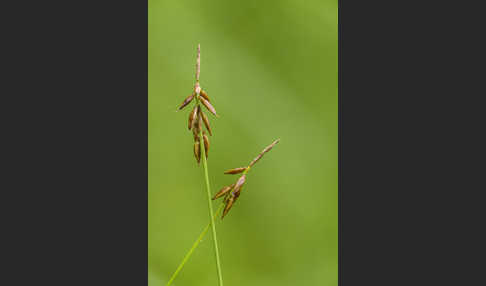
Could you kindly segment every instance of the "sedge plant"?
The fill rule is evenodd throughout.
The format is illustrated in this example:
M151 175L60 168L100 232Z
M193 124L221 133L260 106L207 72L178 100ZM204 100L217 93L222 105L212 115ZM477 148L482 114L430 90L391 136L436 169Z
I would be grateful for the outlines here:
M188 97L187 96L179 107L180 111L194 101L194 106L189 114L188 129L193 131L194 145L193 149L195 158L198 164L202 161L206 186L209 215L210 220L208 225L205 227L183 259L165 286L171 285L174 280L208 231L211 227L219 286L223 286L223 282L216 230L214 220L218 215L223 210L222 218L224 218L232 207L240 195L241 191L246 180L246 175L254 164L262 158L264 154L272 149L279 141L278 139L268 146L246 167L231 169L224 172L226 174L242 174L234 184L224 187L211 198L211 194L207 163L209 147L209 140L206 131L212 136L212 133L208 118L201 107L203 106L212 114L218 118L216 111L211 102L207 93L200 86L199 78L200 76L200 44L197 48L196 71L196 81L193 92ZM218 207L216 212L213 212L212 200L222 197L224 197L223 201ZM203 123L205 128L203 131Z

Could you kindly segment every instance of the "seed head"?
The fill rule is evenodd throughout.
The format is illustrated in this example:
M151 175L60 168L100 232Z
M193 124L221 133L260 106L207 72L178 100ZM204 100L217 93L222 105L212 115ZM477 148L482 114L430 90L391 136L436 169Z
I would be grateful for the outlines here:
M248 167L243 167L231 169L224 172L226 174L238 174L243 172L243 175L239 177L237 181L233 185L225 187L216 194L213 199L215 199L225 195L224 203L226 204L223 213L222 218L224 218L239 197L241 193L242 188L246 181L246 173L250 170L251 166L257 162L265 153L269 151L278 143L280 139L278 139L268 146L252 161Z
M207 92L201 88L199 77L200 77L200 44L197 48L196 69L196 80L193 91L189 96L184 99L178 109L181 110L190 104L190 103L195 101L195 104L189 114L188 121L188 130L192 129L194 142L194 156L199 164L201 157L202 148L204 143L205 158L207 159L210 145L208 137L205 132L201 137L200 134L203 129L202 125L204 124L209 134L212 135L212 132L207 115L203 112L201 103L213 114L218 117L215 109L211 103Z

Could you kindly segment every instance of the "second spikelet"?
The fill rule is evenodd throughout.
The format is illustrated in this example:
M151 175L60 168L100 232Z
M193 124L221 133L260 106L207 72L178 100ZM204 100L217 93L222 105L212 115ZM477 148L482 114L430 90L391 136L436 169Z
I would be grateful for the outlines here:
M247 167L241 167L227 170L223 174L236 174L243 173L236 182L231 185L223 187L220 191L215 194L212 199L214 200L221 197L224 197L223 201L225 205L222 216L223 219L232 207L240 195L243 187L246 181L246 175L254 164L263 157L263 155L269 151L278 143L280 139L278 139L268 146L261 152L258 155Z

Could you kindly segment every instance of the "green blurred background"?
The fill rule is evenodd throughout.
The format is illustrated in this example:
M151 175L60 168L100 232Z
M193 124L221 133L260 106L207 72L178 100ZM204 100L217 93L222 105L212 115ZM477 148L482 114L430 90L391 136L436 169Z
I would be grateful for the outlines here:
M216 220L224 281L227 286L250 285L337 285L338 203L337 177L338 125L338 67L337 1L254 1L169 1L149 0L148 22L149 152L148 244L149 286L164 285L208 221L207 201L202 167L197 165L193 156L193 141L191 132L187 130L188 108L176 113L177 107L193 89L195 72L196 46L201 43L201 85L208 93L220 117L209 116L213 131L209 161L209 175L213 193L234 181L236 176L223 175L223 170L246 165L266 146L278 137L282 140L252 168L239 200L223 221ZM210 233L205 238L172 285L218 285Z

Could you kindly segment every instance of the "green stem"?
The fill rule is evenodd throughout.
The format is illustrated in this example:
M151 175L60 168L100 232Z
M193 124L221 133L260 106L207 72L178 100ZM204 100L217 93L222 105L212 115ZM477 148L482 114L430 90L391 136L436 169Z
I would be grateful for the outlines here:
M213 220L211 220L198 237L196 241L194 243L191 248L185 256L180 264L175 271L166 285L167 286L171 285L173 281L181 270L192 254L204 237L209 229L210 226L212 222L219 214L223 208L225 204L221 204L217 210L213 217Z
M208 169L205 151L203 140L202 127L199 131L200 145L202 161L205 175L206 187L209 212L210 223L212 230L212 234L213 238L215 255L217 268L217 273L219 281L219 286L223 286L222 272L221 269L219 253L216 231L213 216L212 217L213 211L211 195L209 179L208 173ZM197 103L199 103L199 94L197 94Z

